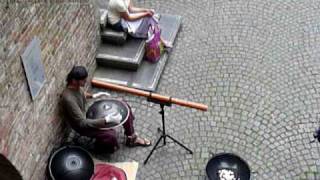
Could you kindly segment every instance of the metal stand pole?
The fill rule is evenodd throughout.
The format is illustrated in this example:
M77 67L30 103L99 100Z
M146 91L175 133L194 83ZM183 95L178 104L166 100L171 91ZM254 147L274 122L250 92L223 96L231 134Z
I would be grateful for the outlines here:
M165 127L165 118L164 105L166 104L159 102L154 102L159 104L161 109L159 112L162 116L162 131L159 127L158 130L158 131L162 132L162 134L159 138L157 142L149 154L144 162L144 164L146 164L153 153L157 148L161 140L163 139L163 145L158 148L165 146L166 144L166 139L167 137L172 140L179 145L185 149L191 154L193 154L193 153L190 149L185 146L180 142L171 136L166 134ZM150 101L152 100L148 100ZM153 102L155 101L152 101Z

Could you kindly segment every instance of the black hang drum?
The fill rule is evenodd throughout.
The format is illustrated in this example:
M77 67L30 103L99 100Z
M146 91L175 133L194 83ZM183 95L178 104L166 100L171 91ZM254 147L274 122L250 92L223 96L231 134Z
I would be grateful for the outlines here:
M100 129L105 129L114 128L120 126L124 123L125 123L129 116L129 110L130 112L128 105L124 102L119 100L113 99L102 99L104 100L100 100L93 102L88 109L86 114L87 118L93 119L102 118L106 116L111 113L116 113L120 115L121 116L121 120L119 124L108 123L106 126L106 128L102 128Z
M91 177L94 172L94 163L92 158L88 152L81 148L77 146L64 146L56 151L52 154L49 160L49 164L48 168L50 176L52 180L90 180Z
M237 156L233 154L229 153L223 153L217 155L210 159L208 163L207 162L206 171L207 175L210 180L220 180L219 174L219 170L224 170L222 169L233 171L236 177L236 179L245 180L250 180L250 169L248 165L244 160Z

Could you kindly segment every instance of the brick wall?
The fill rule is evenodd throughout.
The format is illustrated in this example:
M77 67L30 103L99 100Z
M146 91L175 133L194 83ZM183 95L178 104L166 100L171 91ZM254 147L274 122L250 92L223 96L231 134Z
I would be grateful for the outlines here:
M32 1L31 3L26 0L17 1L9 0L8 7L4 0L0 2L0 153L6 155L11 162L15 165L25 179L43 179L49 153L54 146L60 143L62 135L63 129L57 106L60 94L65 86L65 77L74 64L87 66L91 75L95 65L94 57L96 50L96 43L98 28L96 16L96 9L93 3L82 0L81 1L56 1L59 3L54 3L54 1ZM36 99L32 102L20 56L35 35L41 40L41 59L45 69L46 81Z

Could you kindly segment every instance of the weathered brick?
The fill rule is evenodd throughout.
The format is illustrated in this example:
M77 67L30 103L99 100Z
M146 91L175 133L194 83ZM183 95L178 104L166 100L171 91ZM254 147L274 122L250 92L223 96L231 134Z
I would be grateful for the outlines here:
M0 152L6 155L22 174L24 179L44 179L45 166L50 152L55 145L60 143L62 134L62 128L61 118L57 107L60 94L65 86L65 77L74 64L87 66L91 75L95 65L94 61L96 49L96 42L98 29L98 25L95 16L96 11L88 0L73 0L75 1L51 0L46 2L35 0L9 0L9 8L4 8L4 4L0 2L0 59L1 63L0 68ZM36 36L41 40L41 59L44 66L46 81L44 85L36 99L32 101L20 57L30 42Z

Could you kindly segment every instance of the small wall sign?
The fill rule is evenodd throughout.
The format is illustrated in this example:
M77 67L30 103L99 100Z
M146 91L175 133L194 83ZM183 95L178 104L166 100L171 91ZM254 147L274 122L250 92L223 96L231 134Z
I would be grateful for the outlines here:
M41 62L41 57L40 40L36 37L34 37L30 44L29 44L24 52L21 56L21 57L26 75L29 88L31 95L33 101L36 97L39 93L45 81L45 75L44 68Z

